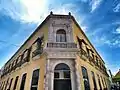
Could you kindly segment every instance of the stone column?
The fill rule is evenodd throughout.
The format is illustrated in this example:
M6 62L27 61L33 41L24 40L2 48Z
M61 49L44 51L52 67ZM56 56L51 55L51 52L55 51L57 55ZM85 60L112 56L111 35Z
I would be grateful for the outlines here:
M81 86L80 79L80 74L78 70L78 64L76 58L75 60L75 68L76 80L76 85L77 89L76 87L77 90L81 90Z
M45 90L50 90L49 87L49 74L50 70L49 72L49 66L50 60L48 58L46 61L46 67L45 78L44 76L45 80L45 83L44 81L45 85Z

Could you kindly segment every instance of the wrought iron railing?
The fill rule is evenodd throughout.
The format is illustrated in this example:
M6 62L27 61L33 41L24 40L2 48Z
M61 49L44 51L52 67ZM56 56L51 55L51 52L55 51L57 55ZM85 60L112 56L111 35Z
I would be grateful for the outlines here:
M34 57L38 55L42 54L43 50L44 49L36 49L36 50L32 52L32 57Z
M88 54L84 49L80 48L78 52L78 55L82 58L86 60L89 60L90 64L91 62L101 70L106 73L106 70L104 65L102 65L102 66L98 64L97 60L94 60L96 59L89 55Z

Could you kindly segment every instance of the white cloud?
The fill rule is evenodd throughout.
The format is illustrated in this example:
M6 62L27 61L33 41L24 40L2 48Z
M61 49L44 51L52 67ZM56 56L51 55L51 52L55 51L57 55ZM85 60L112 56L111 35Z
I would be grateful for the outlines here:
M62 14L68 14L68 12L72 12L72 15L78 16L76 15L77 9L75 10L72 9L77 5L71 3L60 5L62 4L55 5L49 4L51 3L47 0L19 0L21 1L17 0L11 0L13 1L9 0L10 1L6 0L1 0L0 7L0 13L2 13L6 15L11 17L12 19L23 22L31 22L38 23L44 20L46 16L51 12L49 11L53 11L53 13ZM53 8L50 8L51 7Z
M116 38L110 39L106 36L104 36L98 37L97 34L91 37L95 37L91 39L94 39L92 40L94 44L98 47L105 45L108 45L110 47L120 47L120 37Z
M81 29L85 32L87 32L88 27L86 26L81 26Z
M120 26L116 29L116 33L120 34Z
M81 1L86 3L87 2L89 1L87 0L81 0Z
M41 21L39 20L46 17L44 16L47 16L47 9L48 11L47 6L48 8L47 1L45 0L34 0L36 1L32 0L21 0L21 4L26 8L26 11L21 18L24 20L25 19L27 21L33 21L37 22Z
M120 3L118 4L117 4L115 8L112 10L115 12L120 12Z
M90 2L91 8L91 12L92 12L97 8L98 8L102 1L103 0L93 0Z
M47 8L48 7L47 2L46 0L34 0L36 1L32 0L20 0L22 1L16 0L11 0L13 1L9 0L1 0L0 7L0 12L4 13L5 15L9 16L14 19L17 20L24 22L33 22L37 23L40 22L41 19L45 19L44 18L47 14L45 13L48 13Z

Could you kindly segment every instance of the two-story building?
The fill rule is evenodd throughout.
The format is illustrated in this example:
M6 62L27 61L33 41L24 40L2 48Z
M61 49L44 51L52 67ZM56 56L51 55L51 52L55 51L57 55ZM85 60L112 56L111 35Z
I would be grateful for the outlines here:
M73 16L72 16L70 12L69 15L62 15L54 14L51 12L46 18L37 28L33 33L24 43L12 57L5 63L4 68L2 71L2 73L0 81L0 90L109 90L109 77L106 71L105 63L94 47L88 39L85 34L80 27Z

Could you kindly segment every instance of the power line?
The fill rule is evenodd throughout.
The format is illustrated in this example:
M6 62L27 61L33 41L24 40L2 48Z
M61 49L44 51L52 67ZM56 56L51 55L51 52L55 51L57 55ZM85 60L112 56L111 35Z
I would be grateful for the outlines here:
M10 43L6 41L0 40L0 43L6 43L13 46L17 47L21 47L20 46L12 43Z

